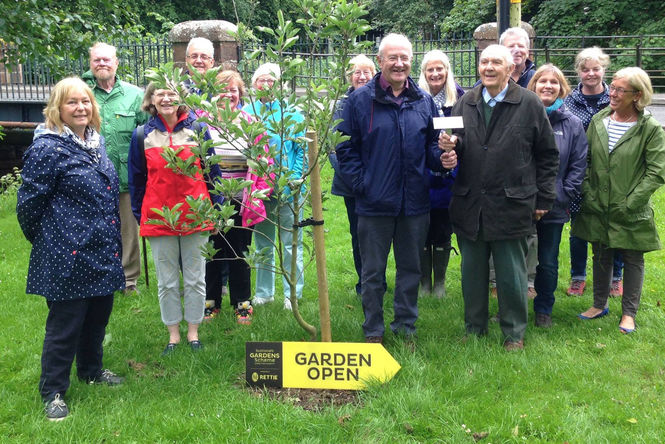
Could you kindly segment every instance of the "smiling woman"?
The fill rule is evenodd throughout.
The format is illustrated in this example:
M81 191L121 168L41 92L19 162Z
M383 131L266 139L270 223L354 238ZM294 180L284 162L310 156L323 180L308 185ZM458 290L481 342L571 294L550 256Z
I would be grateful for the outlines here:
M102 350L105 331L113 306L113 292L124 287L124 274L121 263L120 228L118 208L118 178L112 163L107 158L102 139L98 133L100 121L98 108L91 89L80 78L70 77L56 83L44 112L45 122L36 129L34 141L24 155L23 184L18 192L17 216L23 232L32 245L26 292L45 296L49 310L42 354L42 370L39 387L42 398L46 403L46 417L56 422L65 418L69 411L63 399L69 386L69 374L75 356L77 360L77 377L88 382L102 382L113 386L123 380L108 370L102 371Z
M183 318L179 285L181 271L184 283L184 318L188 324L187 339L192 350L200 350L202 346L198 336L198 327L204 317L205 285L205 262L200 250L207 239L200 233L214 230L208 222L197 222L187 201L190 198L211 201L206 184L219 177L219 167L215 165L210 166L210 176L204 181L202 164L204 160L196 156L194 133L203 129L205 140L211 139L207 129L196 124L197 116L183 105L179 105L177 95L169 89L159 89L152 82L146 89L143 102L143 110L153 115L143 127L144 137L142 147L137 130L133 133L129 154L129 185L133 212L140 227L140 234L149 238L152 249L157 277L159 302L163 322L168 328L169 340L163 354L172 353L180 342L179 324ZM194 177L179 173L168 167L163 154L169 150L175 151L176 156L191 163L197 171ZM169 223L160 211L166 207L172 210L177 205L180 213L176 220ZM215 151L211 148L207 153L210 157Z
M551 64L545 64L537 70L528 85L528 89L535 92L545 106L559 152L559 168L556 185L556 200L551 210L536 223L538 239L538 262L534 284L536 295L534 300L535 322L536 327L548 328L552 325L551 314L555 300L554 293L558 284L558 263L559 247L563 226L569 219L569 207L571 200L578 196L586 167L587 140L582 122L567 109L563 100L571 90L568 83L560 69Z

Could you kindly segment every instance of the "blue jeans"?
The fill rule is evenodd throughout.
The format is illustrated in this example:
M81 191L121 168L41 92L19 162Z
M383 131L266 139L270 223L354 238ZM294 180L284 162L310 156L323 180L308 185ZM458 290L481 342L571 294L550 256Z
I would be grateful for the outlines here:
M563 226L563 223L544 223L542 220L537 223L538 247L538 262L534 284L537 295L533 304L535 312L550 315L555 301L554 293L557 287L558 281L558 264L559 248Z
M274 247L277 243L276 225L279 217L280 230L279 235L283 244L281 261L287 274L291 272L292 247L294 215L292 209L293 204L283 204L279 206L276 199L272 198L265 202L268 219L255 226L254 242L257 250L266 249L266 262L258 265L256 272L255 293L255 298L268 299L274 297L275 287L275 268ZM297 229L297 247L296 280L295 284L297 299L301 298L304 285L303 258L302 235L302 229ZM290 287L287 279L283 274L282 278L284 298L290 298ZM298 220L302 220L303 208L301 207Z
M571 272L571 279L573 280L586 281L586 267L588 251L588 242L580 238L571 235L569 240L570 244ZM622 279L623 259L620 251L616 250L615 251L613 262L613 280L617 281Z

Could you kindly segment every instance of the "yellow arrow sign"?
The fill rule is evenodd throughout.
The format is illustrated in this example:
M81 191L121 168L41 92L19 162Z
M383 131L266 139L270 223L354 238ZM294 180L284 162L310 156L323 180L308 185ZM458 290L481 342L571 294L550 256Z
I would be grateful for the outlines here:
M373 380L383 382L389 381L402 367L385 349L381 344L317 342L265 342L263 343L246 343L246 368L247 382L252 385L265 385L292 388L336 389L359 390L365 388L366 382Z

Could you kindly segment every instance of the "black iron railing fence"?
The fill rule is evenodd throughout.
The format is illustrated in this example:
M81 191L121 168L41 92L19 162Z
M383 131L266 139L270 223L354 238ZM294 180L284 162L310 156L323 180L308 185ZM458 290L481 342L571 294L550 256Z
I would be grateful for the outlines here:
M535 39L531 55L537 66L550 61L560 67L569 78L572 85L577 83L574 67L575 56L583 47L600 46L611 58L612 63L608 72L608 76L620 68L627 66L639 66L647 71L657 92L665 92L665 35L625 36L540 36ZM473 39L469 34L438 39L413 41L414 59L412 66L412 77L417 78L420 71L420 65L423 55L431 49L440 49L447 53L454 68L456 79L463 87L471 87L477 80L477 66L478 52ZM0 65L0 101L44 101L53 85L59 80L43 67L27 61L21 65L7 67ZM122 78L132 83L143 86L147 83L144 74L146 69L172 60L171 46L166 37L144 38L140 42L119 41L113 43L117 46L120 59L119 72ZM306 59L295 82L294 87L306 87L310 80L324 77L335 47L331 42L324 47L313 48L297 44L288 56ZM63 72L70 74L80 75L88 69L87 57L64 61ZM252 73L263 60L260 56L257 60L240 60L239 68L245 79L249 80ZM380 40L376 37L367 53L375 54ZM261 47L243 47L238 54L246 54Z
M0 99L7 101L28 101L43 102L50 92L50 88L64 75L55 75L43 67L35 64L29 60L21 65L0 66ZM116 41L112 43L118 49L119 66L118 73L122 79L137 85L146 85L145 72L148 68L153 67L172 60L172 47L166 36L161 37L144 38L139 41ZM65 58L60 71L66 75L81 75L89 69L87 56L76 58Z

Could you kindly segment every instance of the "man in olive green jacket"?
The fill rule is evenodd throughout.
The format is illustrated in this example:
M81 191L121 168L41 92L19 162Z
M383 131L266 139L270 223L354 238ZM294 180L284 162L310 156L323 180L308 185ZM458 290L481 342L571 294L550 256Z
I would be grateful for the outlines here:
M135 292L137 280L140 274L140 256L137 224L132 212L128 184L127 158L133 129L147 121L147 115L141 111L143 92L140 88L118 79L116 73L119 64L115 47L104 43L96 43L90 50L90 70L82 76L91 88L100 108L102 124L100 133L105 137L107 155L114 165L119 178L120 188L120 215L123 257L122 262L125 275L125 293Z

